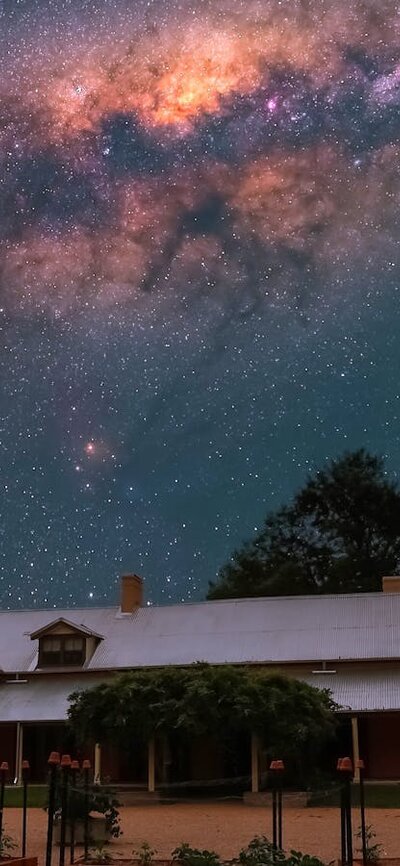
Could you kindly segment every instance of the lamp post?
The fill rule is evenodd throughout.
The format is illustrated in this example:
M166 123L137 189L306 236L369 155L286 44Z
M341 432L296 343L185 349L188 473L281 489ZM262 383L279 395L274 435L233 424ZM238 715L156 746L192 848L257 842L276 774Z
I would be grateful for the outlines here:
M272 808L273 830L273 848L275 852L277 849L282 850L282 774L284 770L284 762L281 760L273 760L270 764L270 770L272 774Z
M71 761L71 779L70 802L70 863L74 865L75 833L75 814L76 792L76 783L77 773L80 768L79 762L76 760Z
M359 759L356 763L356 766L359 771L359 782L360 804L361 833L362 843L362 848L363 866L366 866L367 862L367 846L366 831L365 808L365 801L364 778L365 765L363 760Z
M348 757L338 759L337 768L342 779L341 790L341 844L342 864L348 866L352 866L353 862L352 833L351 794L351 784L353 769L352 760Z
M68 787L69 773L71 766L71 757L67 754L63 754L60 763L62 776L61 789L61 815L60 838L60 847L59 866L64 866L65 860L66 826L67 827L68 795Z
M91 767L90 760L86 759L82 761L82 766L84 777L84 860L87 861L89 848L89 775Z
M0 844L2 840L3 821L4 801L5 789L5 785L6 779L8 775L9 767L8 762L5 761L0 764Z
M58 752L52 751L48 759L49 771L48 808L48 822L47 833L46 856L45 862L46 866L51 866L52 852L53 828L55 805L55 796L57 777L57 769L60 763L60 756Z
M27 818L27 801L28 785L30 769L29 761L23 760L21 764L23 787L23 801L22 824L22 857L26 857L26 840Z

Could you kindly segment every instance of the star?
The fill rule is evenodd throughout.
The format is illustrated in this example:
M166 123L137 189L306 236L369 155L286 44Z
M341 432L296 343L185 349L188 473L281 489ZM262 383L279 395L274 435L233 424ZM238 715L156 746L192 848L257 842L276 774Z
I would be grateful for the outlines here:
M0 37L0 170L2 182L0 217L0 481L0 602L9 607L113 602L121 570L142 572L150 603L203 598L214 575L274 509L288 501L309 475L344 450L363 446L386 457L387 471L397 477L400 464L398 357L400 262L399 207L400 76L399 21L393 0L333 0L328 4L241 1L126 4L120 0L95 3L36 1L4 4Z

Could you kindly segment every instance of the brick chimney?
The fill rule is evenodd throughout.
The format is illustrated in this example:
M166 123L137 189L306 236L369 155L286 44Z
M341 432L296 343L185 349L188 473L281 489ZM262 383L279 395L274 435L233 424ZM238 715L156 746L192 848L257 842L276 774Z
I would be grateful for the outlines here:
M384 576L382 579L382 591L385 593L400 593L400 576Z
M142 606L143 600L143 582L142 578L135 574L130 575L123 575L121 579L121 613L133 613L137 608Z

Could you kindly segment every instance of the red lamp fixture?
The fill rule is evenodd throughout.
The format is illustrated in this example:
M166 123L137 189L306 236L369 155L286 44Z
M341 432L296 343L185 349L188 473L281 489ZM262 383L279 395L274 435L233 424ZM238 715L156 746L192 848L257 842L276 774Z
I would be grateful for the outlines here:
M353 770L353 766L351 758L347 757L342 758L338 759L337 765L337 769L342 772L350 772L350 774Z
M70 768L72 763L71 758L69 754L63 754L61 758L61 760L60 764L63 769Z
M270 770L281 771L285 770L284 762L281 760L272 760L270 764Z
M55 751L52 751L49 756L48 763L49 765L54 766L58 765L60 762L60 756L59 752Z

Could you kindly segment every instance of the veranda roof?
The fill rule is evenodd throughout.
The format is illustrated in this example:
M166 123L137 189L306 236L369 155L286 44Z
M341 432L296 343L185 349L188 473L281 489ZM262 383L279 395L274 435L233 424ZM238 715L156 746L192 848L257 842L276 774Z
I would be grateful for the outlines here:
M105 680L105 677L64 675L60 676L34 676L28 682L6 683L0 686L0 723L13 722L61 722L67 719L68 697L73 691L82 690ZM302 676L301 679L317 687L330 689L333 698L341 707L343 712L351 711L356 713L400 710L400 669L386 672L378 671L362 671L331 674L310 674Z

